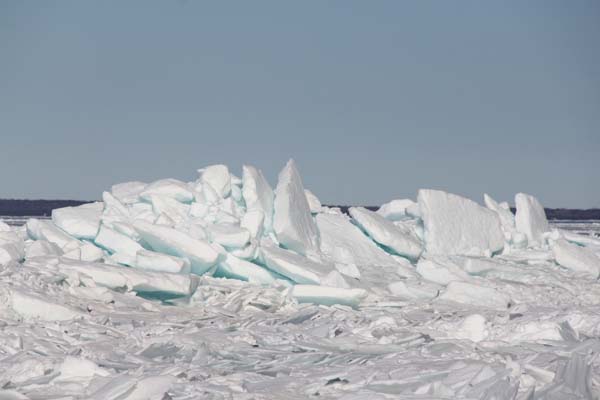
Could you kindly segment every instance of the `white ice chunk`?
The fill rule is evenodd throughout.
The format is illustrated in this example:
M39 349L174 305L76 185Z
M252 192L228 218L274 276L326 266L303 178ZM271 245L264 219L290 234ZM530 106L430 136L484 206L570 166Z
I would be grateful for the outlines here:
M201 174L201 180L203 185L209 185L216 193L216 194L222 198L228 197L231 192L231 176L226 165L218 164L220 165L212 165L197 171Z
M264 223L265 231L270 231L273 225L274 195L273 191L261 171L252 166L243 166L243 184L242 193L248 211L257 210L264 212Z
M93 280L96 285L108 288L114 290L121 290L125 289L149 295L157 295L165 298L172 297L189 296L195 291L195 282L190 275L182 274L176 274L147 271L131 268L126 268L97 263L71 261L63 258L57 266L58 270L68 275L80 277L87 277Z
M121 202L125 204L130 204L138 202L140 193L143 192L147 185L147 184L142 182L136 181L127 182L116 184L111 187L111 194L115 197Z
M150 201L152 195L160 195L172 198L183 203L190 203L194 199L194 195L191 189L185 183L175 179L161 179L150 184L138 195L146 201Z
M517 193L515 197L516 213L515 217L516 229L526 235L530 246L535 247L543 244L543 234L551 230L550 229L545 213L544 209L538 200L534 197L530 195L522 193Z
M201 275L210 269L217 262L219 255L209 244L201 240L195 239L177 230L168 227L153 225L143 221L137 221L132 224L142 239L151 246L154 251L189 259L192 273Z
M409 199L396 199L382 205L377 211L377 213L386 219L392 221L397 221L413 217L407 213L407 208L416 206L416 204L413 200Z
M327 214L321 213L316 216L317 225L320 232L321 244L321 252L336 263L349 265L362 266L374 265L379 266L394 266L397 264L395 260L367 237L363 233L360 229L350 222L349 218L345 215L339 214Z
M188 260L183 258L168 255L147 250L142 249L137 252L135 260L135 267L141 269L158 272L179 273L190 273L190 264Z
M588 249L568 242L564 239L555 240L552 246L553 253L557 263L566 268L580 274L588 276L594 279L598 278L600 271L600 258L595 253Z
M141 245L129 237L118 232L103 225L102 225L95 240L96 244L112 253L122 253L130 255L135 255L138 251L142 249Z
M8 264L21 261L24 257L23 247L17 245L13 243L7 243L9 244L0 245L0 266L8 265Z
M322 210L322 205L320 201L316 195L309 190L305 188L305 193L309 206L311 213L315 214L321 212Z
M438 262L428 259L420 259L417 265L416 270L424 279L442 285L446 285L454 281L466 281L470 279L468 274L450 262L444 263Z
M90 360L79 357L67 356L64 360L59 369L60 375L57 379L54 380L55 383L61 382L62 383L76 381L88 381L96 375L99 376L107 376L111 374L108 371L100 367Z
M94 239L99 229L101 215L104 208L104 203L100 202L96 202L75 207L66 207L52 210L52 220L54 224L75 238L84 239Z
M422 251L422 246L420 241L407 229L403 227L397 226L380 215L363 207L353 207L348 211L352 217L363 230L375 241L394 254L400 255L413 260L418 259Z
M333 270L333 266L317 263L303 256L288 250L282 249L273 245L263 245L261 248L261 254L268 268L282 275L299 284L320 284L325 277Z
M439 293L441 287L432 283L424 282L412 282L396 281L388 285L389 291L395 296L403 300L430 300L436 297Z
M511 302L510 298L496 289L478 284L456 281L451 281L448 285L443 293L439 297L439 299L468 305L478 307L497 309L506 309Z
M498 215L500 219L501 225L504 232L508 234L512 234L515 230L515 218L510 210L500 206L500 204L487 194L484 194L484 203L489 210L495 211Z
M89 242L82 242L79 246L68 250L64 252L64 257L82 261L88 261L92 262L97 261L101 261L104 257L104 251L93 244Z
M290 160L279 174L279 180L275 193L273 229L280 244L284 247L303 255L314 254L318 253L319 247L319 235L317 227L311 213L310 208L304 190L301 178L296 168L294 160Z
M44 240L39 240L31 242L27 246L25 252L25 258L29 259L33 257L48 256L61 256L63 253L61 249L55 244Z
M12 230L10 226L4 222L5 221L0 220L0 232L8 232Z
M32 218L27 221L26 226L28 236L34 240L46 240L57 245L60 249L67 244L73 242L78 242L78 240L69 235L51 222Z
M157 216L166 216L175 224L179 224L183 223L188 219L190 206L182 203L170 197L158 195L150 195L149 200L152 205L154 214Z
M233 279L237 279L259 284L272 284L276 279L275 275L266 269L246 260L237 257L227 253L225 257L220 263L215 276L221 276Z
M454 337L461 339L465 339L470 340L474 342L480 342L484 340L489 336L489 332L486 326L486 318L479 314L471 314L466 317L457 330L454 334Z
M418 203L421 211L424 224L426 248L427 252L431 254L464 255L487 255L498 252L503 249L505 240L498 215L496 212L483 207L469 199L456 195L436 190L427 190L421 189L418 194Z
M367 292L362 289L350 289L333 287L310 285L300 284L292 287L290 295L300 303L312 303L330 306L336 304L346 305L354 308L358 307L363 299L367 297Z
M215 242L228 248L242 248L248 244L250 240L250 232L246 229L235 225L227 224L215 224L207 227L207 233L212 242Z
M249 231L251 238L256 239L260 238L263 234L263 230L265 217L263 210L254 209L256 210L251 210L245 213L240 222L240 227L245 229Z

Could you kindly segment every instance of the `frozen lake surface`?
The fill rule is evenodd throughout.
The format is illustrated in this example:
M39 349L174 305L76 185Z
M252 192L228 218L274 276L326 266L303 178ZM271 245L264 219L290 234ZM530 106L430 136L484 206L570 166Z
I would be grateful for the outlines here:
M471 279L481 280L509 294L516 305L500 310L442 302L438 299L400 300L384 289L396 272L385 268L362 271L381 281L381 297L358 308L296 304L277 288L262 288L245 282L199 276L198 288L191 299L163 303L126 293L71 286L68 276L59 277L45 264L28 263L2 268L0 298L6 299L8 290L16 289L30 296L11 300L17 308L32 302L39 308L19 316L4 312L0 318L0 399L149 399L299 399L308 398L331 399L526 399L539 398L558 399L595 398L598 392L598 352L600 348L600 287L596 281L563 270L539 252L525 258L501 257L499 267ZM598 221L559 222L555 225L590 234L598 233ZM37 299L52 299L50 305Z

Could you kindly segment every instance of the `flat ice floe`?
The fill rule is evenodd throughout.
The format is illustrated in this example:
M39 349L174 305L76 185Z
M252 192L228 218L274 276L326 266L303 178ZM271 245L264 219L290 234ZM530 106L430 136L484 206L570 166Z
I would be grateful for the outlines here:
M485 207L464 197L434 190L421 190L416 199L391 200L375 212L356 207L347 216L338 209L323 206L316 195L304 187L295 163L290 162L280 174L275 191L258 169L245 165L240 179L225 164L200 168L197 180L188 183L174 179L117 184L102 194L102 202L55 210L51 220L30 219L23 228L0 223L0 399L302 399L486 399L515 400L599 398L600 306L600 239L552 228L538 200L529 195L516 195L517 217L513 216L508 205L484 196Z

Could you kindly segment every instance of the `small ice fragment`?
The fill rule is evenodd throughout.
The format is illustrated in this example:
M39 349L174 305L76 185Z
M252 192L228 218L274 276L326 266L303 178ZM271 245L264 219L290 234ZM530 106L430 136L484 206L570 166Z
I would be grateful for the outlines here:
M299 284L292 287L290 295L300 303L312 303L330 306L336 304L346 305L355 308L357 308L362 300L367 297L367 292L362 289L350 289L333 287Z
M451 281L448 285L443 293L439 297L440 300L451 301L472 306L502 310L507 308L510 304L510 298L496 289L489 287L471 283L458 281Z

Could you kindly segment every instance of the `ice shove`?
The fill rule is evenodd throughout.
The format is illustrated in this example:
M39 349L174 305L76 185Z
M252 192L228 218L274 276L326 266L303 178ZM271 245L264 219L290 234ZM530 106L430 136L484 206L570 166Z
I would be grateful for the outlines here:
M499 217L497 213L482 206L467 198L437 190L421 189L418 194L418 202L424 223L426 251L431 254L488 256L501 251L504 247L505 238L501 226Z
M362 207L353 207L348 211L354 220L373 240L386 248L389 252L414 260L418 259L422 252L422 244L416 236L410 231L404 227L395 225L377 213Z
M530 195L522 193L517 193L515 196L515 204L516 208L515 221L516 229L527 236L530 246L534 247L544 245L543 235L550 230L543 206L540 203L536 198Z
M303 255L316 254L319 250L319 235L317 227L311 213L302 182L294 161L290 160L286 165L279 175L279 180L275 192L273 229L280 244L284 247Z
M217 263L220 254L212 248L208 243L198 239L194 239L187 235L173 228L151 224L143 221L136 221L133 225L140 236L153 250L159 252L188 259L190 263L191 271L196 274L200 275L204 273Z

